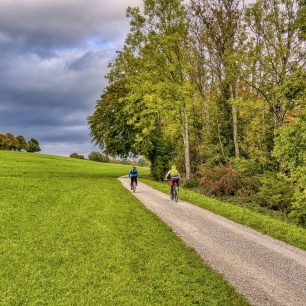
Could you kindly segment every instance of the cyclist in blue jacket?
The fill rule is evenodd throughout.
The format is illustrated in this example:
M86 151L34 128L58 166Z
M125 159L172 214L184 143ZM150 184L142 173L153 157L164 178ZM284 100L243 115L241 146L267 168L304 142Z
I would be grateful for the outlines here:
M133 166L129 172L129 176L131 179L131 191L132 189L132 185L135 180L135 182L137 187L137 178L139 174L138 170L137 170L136 166Z

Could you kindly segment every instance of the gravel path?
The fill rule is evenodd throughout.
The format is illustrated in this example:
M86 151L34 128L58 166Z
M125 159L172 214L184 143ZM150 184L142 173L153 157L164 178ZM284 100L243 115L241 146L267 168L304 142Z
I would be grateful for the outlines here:
M215 270L219 272L242 294L254 305L282 305L299 306L306 305L306 252L253 230L245 226L237 224L222 217L186 202L180 201L176 203L170 200L169 196L154 189L142 183L139 183L135 195L146 207L162 219L183 240L190 246L194 248L201 257ZM119 179L125 187L129 189L129 178L123 177Z

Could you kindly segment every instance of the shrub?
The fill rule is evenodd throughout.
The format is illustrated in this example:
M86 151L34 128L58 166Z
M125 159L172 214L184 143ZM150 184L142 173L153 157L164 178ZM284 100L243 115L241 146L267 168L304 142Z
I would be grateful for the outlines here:
M100 152L92 152L88 155L88 159L92 161L103 162L109 162L110 160L108 156Z
M74 153L70 154L70 156L71 158L84 159L84 156L82 155L77 154L79 153Z
M293 197L293 193L294 191L292 185L286 181L286 179L281 176L274 173L270 173L263 175L260 179L260 184L259 191L255 197L260 205L267 208L275 210L279 210L283 212L289 212L290 208Z
M297 117L288 122L279 129L278 134L275 140L275 145L273 154L283 168L286 179L289 183L291 183L294 189L294 193L291 208L291 212L289 216L296 222L302 225L306 225L306 110Z
M233 160L227 164L221 164L213 166L206 165L202 165L199 169L198 173L199 179L199 184L202 192L209 195L224 196L231 196L235 195L240 196L249 196L255 193L258 189L258 180L256 176L261 170L260 166L252 161L241 159Z
M140 157L137 162L138 166L142 167L149 166L149 162L143 157Z
M126 159L122 159L121 162L121 164L127 165L131 165L132 163L130 160Z
M222 196L226 195L226 196L234 194L235 189L237 189L236 183L234 177L234 168L230 165L225 165L221 164L211 168L206 166L202 166L200 170L200 175L201 177L199 181L200 187L202 192L206 194L213 195Z
M291 207L291 212L289 215L290 218L294 220L297 224L304 226L306 225L306 189L304 189L303 192L295 192L294 195L294 200Z
M199 179L197 178L193 178L189 180L188 180L184 178L182 178L180 184L181 182L181 185L185 187L190 189L197 188L199 185Z

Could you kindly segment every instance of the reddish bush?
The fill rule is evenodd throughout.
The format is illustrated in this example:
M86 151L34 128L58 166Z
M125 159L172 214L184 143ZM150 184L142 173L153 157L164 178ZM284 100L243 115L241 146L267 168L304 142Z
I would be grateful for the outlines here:
M254 162L250 162L247 160L239 159L241 160L234 160L230 163L225 165L221 164L215 166L211 166L205 165L201 166L198 172L199 182L200 187L202 192L209 195L224 196L231 196L233 195L243 197L249 196L255 194L258 190L259 184L257 174L261 171Z
M238 181L235 176L235 172L234 168L230 165L224 165L220 164L212 168L210 168L203 166L201 167L200 172L201 179L200 180L200 187L202 191L207 194L221 196L227 195L226 196L234 194L238 187Z

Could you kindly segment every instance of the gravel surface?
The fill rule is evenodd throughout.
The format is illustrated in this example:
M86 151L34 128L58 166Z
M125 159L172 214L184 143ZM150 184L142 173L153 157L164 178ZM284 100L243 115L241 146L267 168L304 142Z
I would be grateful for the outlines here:
M183 201L176 203L170 200L169 196L139 182L135 195L146 207L158 216L183 240L190 246L194 248L197 252L212 268L220 273L242 294L254 305L282 305L299 306L306 305L306 252L253 230L245 226L235 223L204 209ZM118 178L126 188L130 189L129 177Z

